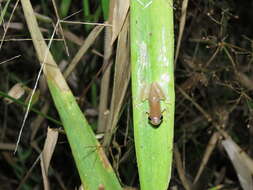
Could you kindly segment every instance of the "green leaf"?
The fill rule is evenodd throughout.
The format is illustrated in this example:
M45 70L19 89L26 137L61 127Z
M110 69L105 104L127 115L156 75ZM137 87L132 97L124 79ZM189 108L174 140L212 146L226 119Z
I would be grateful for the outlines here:
M109 12L109 8L110 0L101 0L103 13L104 20L108 20Z
M175 100L174 83L174 68L173 64L174 54L173 12L172 1L164 0L150 1L152 0L131 0L131 7L131 56L132 80L133 111L134 117L134 134L140 182L142 190L154 190L152 189L166 190L170 181L172 160L174 117L174 104ZM163 120L159 127L152 126L149 122L146 112L150 112L147 100L143 102L142 97L144 86L150 86L152 82L158 83L165 95L165 100L160 102L163 111Z
M108 189L117 190L122 189L114 172L92 130L79 107L62 74L54 60L44 40L35 17L31 4L29 0L21 0L22 6L27 24L29 29L38 58L43 67L43 71L46 77L50 92L53 98L56 107L59 114L65 130L72 152L84 189L95 190L99 189L101 187Z
M62 0L60 6L60 13L62 17L66 17L68 14L72 0Z

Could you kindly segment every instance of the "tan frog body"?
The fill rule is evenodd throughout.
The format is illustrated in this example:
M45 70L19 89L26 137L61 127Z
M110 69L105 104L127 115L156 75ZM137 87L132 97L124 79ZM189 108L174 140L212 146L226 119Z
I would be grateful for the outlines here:
M149 113L147 112L149 116L148 117L149 120L152 125L157 126L161 124L163 118L161 108L160 102L161 100L165 100L165 96L161 88L157 82L152 82L149 87L145 87L144 91L142 93L142 100L148 100L149 106Z

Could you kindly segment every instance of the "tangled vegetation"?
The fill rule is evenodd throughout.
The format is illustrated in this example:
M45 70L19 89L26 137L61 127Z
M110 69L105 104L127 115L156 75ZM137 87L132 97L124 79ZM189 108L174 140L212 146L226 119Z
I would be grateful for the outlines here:
M139 6L143 9L149 6L150 0L138 0L124 1L122 7L114 0L92 0L74 1L70 0L32 1L32 8L37 18L33 20L25 5L30 0L1 0L0 5L0 119L1 123L0 132L0 189L48 189L76 189L82 184L88 188L104 189L104 185L116 189L153 189L144 185L139 178L140 164L136 162L143 158L135 154L141 149L135 149L136 144L140 145L142 141L136 142L136 118L136 114L141 115L137 123L142 122L153 130L148 123L148 100L139 106L139 101L133 98L140 93L140 86L133 84L140 74L151 83L158 79L162 70L158 65L152 65L151 69L141 73L133 74L130 66L131 36L133 27L138 31L146 30L146 24L129 22L133 6ZM170 77L174 74L175 92L174 145L167 151L173 153L173 159L170 182L167 180L161 187L172 189L200 190L207 189L249 189L253 187L252 176L253 172L252 163L253 150L252 146L253 124L252 111L253 107L252 94L253 86L252 63L253 28L251 22L253 4L249 1L226 1L197 0L167 1L159 0L167 3L166 8L173 10L174 20L174 71L171 66ZM163 118L161 127L168 122L173 132L173 122L166 120L174 114L173 93L174 86L170 86L164 94L169 94L173 103L161 100ZM157 136L149 139L147 150L163 148ZM153 23L164 21L170 17L150 18ZM72 144L79 139L88 139L85 144ZM157 13L166 15L160 6ZM166 159L172 161L170 155L164 152ZM33 27L36 19L40 30ZM143 174L148 167L148 162L144 164ZM144 13L140 20L144 19L149 13ZM105 177L102 185L98 179ZM162 162L157 155L155 162ZM172 166L166 163L166 171ZM166 147L170 147L170 142L166 142ZM73 131L72 126L80 127ZM156 181L161 176L155 175ZM47 51L46 44L51 48ZM82 173L82 167L87 171ZM165 172L167 178L170 172ZM86 184L82 181L92 181Z

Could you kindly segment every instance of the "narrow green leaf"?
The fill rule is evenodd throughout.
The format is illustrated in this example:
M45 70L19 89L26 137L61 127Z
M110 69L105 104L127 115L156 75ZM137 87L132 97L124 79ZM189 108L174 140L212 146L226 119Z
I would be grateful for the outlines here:
M101 0L103 13L104 20L108 20L109 12L109 8L110 0Z
M66 17L68 14L72 0L62 0L60 6L60 14L62 17Z
M89 0L83 0L83 7L84 21L87 22L92 22L92 15L91 13ZM91 25L84 25L86 31L89 31L91 29Z
M154 1L148 0L132 0L131 3L131 57L132 79L133 112L134 116L134 134L140 182L142 190L152 190L156 189L163 190L167 190L171 174L173 139L174 115L174 103L175 99L174 90L173 57L174 52L173 13L172 0L158 0ZM150 112L148 104L148 100L143 101L142 96L145 86L149 87L153 82L158 84L165 95L165 100L160 101L163 112L163 122L158 126L154 126L149 123L148 116L146 112Z
M74 156L84 188L92 190L98 189L99 185L103 185L107 189L121 189L113 170L103 151L102 147L97 141L93 132L84 117L75 100L75 99L70 91L63 91L55 85L53 81L48 80L49 89L53 97L53 99L59 113L64 126L64 128L71 146L72 153Z

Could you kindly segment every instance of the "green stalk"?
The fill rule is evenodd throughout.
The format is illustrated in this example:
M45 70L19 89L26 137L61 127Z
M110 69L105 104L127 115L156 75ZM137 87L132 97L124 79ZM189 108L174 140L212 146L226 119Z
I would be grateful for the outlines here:
M134 117L134 134L141 190L152 190L157 189L162 190L166 190L170 181L172 160L174 117L174 103L175 101L173 63L174 55L173 11L172 0L131 0L131 56L132 78L133 111ZM157 127L151 125L148 120L148 116L146 112L150 112L147 100L143 101L142 98L143 91L145 86L149 86L153 82L158 83L165 95L166 99L161 101L161 106L163 111L163 122Z
M75 98L69 88L64 78L47 47L40 30L33 11L31 4L29 0L21 0L22 6L24 11L25 17L33 42L39 60L44 66L43 70L46 77L50 92L52 96L65 130L79 173L83 186L85 190L109 189L116 190L121 189L121 187L114 172L93 132L83 115L75 100Z

